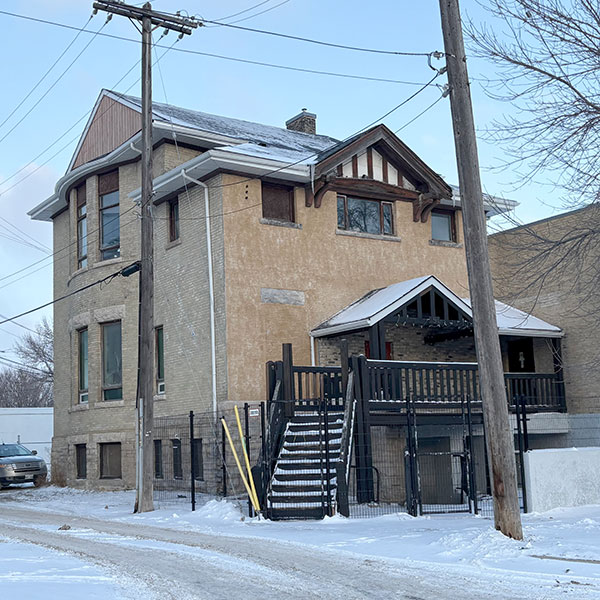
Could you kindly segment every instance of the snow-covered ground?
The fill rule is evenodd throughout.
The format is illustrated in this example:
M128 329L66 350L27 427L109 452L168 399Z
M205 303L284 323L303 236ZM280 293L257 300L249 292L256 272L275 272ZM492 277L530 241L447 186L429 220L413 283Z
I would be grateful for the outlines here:
M13 541L0 535L0 597L4 599L33 600L39 598L69 600L105 600L109 598L117 598L120 594L121 583L115 576L70 555L42 548L36 545Z
M367 519L328 518L322 521L271 522L244 517L236 504L228 501L209 499L192 514L188 504L164 505L156 511L142 515L132 515L134 492L89 492L53 487L36 489L23 487L0 492L0 520L3 507L63 513L65 523L69 524L69 517L88 517L131 525L149 526L178 531L285 542L336 554L349 552L358 557L375 559L381 564L431 567L439 564L440 572L485 578L515 580L515 598L549 598L546 591L539 596L519 593L521 582L539 582L573 598L600 598L600 506L579 507L523 516L525 540L511 540L494 530L492 520L470 515L450 515L413 518L403 513ZM104 578L92 568L86 573L83 566L70 561L74 578L87 573L92 591L113 585L109 575ZM0 544L0 572L7 573L6 560L12 558L11 544ZM12 585L0 574L0 597L7 597L4 585ZM62 564L57 557L48 557L49 562L55 561L58 574ZM32 564L32 572L44 565L44 559ZM26 555L21 566L14 567L21 572L26 570ZM31 552L41 557L43 551L24 549L24 553ZM117 597L106 592L102 598Z

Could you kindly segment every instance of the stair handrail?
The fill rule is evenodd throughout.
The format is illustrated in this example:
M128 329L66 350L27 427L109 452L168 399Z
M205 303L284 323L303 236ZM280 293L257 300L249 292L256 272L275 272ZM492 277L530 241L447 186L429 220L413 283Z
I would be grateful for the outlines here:
M353 395L354 385L354 372L350 371L347 384L342 431L340 446L340 457L336 465L336 503L338 512L344 516L349 516L348 488L352 449L356 400Z

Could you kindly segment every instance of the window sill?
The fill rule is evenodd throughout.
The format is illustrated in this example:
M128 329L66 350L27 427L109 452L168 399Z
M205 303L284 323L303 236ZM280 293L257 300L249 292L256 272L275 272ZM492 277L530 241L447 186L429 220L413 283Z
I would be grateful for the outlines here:
M296 229L302 229L302 225L298 223L291 222L285 221L281 221L273 219L260 218L259 221L261 224L282 227Z
M166 398L166 394L157 394L153 396L153 400L156 401L166 401L167 397Z
M107 259L105 260L101 260L95 263L93 263L92 267L95 268L102 266L109 265L118 264L123 262L123 258L122 257L118 257L118 258Z
M89 403L79 403L81 404L76 404L71 406L67 412L71 413L88 410L89 408Z
M348 230L336 229L336 235L340 235L375 240L379 240L393 242L401 242L401 238L397 236L391 235L372 234L368 233L353 231Z
M165 250L168 250L174 247L180 246L182 242L180 237L175 240L169 241L165 246Z
M463 244L461 243L449 241L437 240L432 240L429 240L429 244L433 246L445 247L452 248L462 248Z
M120 400L103 400L95 404L96 409L97 408L105 408L117 406L124 406L126 402L122 399Z

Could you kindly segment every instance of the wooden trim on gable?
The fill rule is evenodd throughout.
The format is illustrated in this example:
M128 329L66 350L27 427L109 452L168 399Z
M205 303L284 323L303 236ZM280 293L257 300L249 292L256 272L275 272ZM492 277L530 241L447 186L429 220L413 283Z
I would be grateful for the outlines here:
M141 130L141 117L140 113L105 95L100 102L79 149L71 170L109 153Z

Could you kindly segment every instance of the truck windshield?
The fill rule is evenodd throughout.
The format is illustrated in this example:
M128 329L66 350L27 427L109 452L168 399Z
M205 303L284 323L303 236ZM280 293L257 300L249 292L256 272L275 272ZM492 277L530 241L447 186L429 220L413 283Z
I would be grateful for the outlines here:
M0 458L16 456L26 456L31 455L31 451L24 447L18 444L0 444Z

